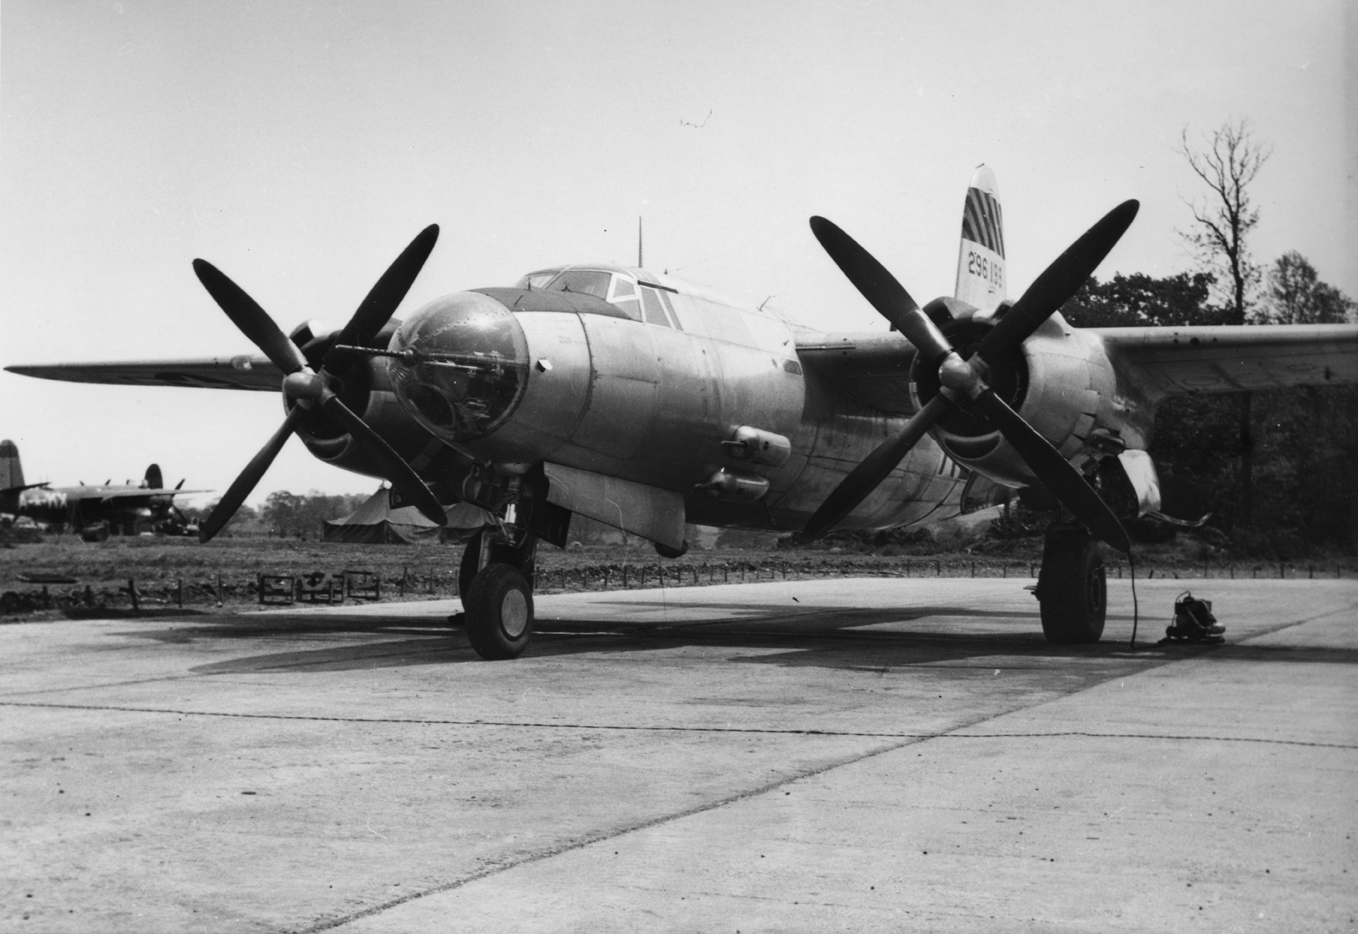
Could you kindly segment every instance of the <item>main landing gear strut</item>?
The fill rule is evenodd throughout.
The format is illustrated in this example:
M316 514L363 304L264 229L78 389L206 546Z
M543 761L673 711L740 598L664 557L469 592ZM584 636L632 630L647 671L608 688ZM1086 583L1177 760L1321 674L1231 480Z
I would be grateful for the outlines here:
M1099 544L1081 524L1053 523L1047 530L1042 564L1035 595L1039 599L1042 627L1048 641L1060 644L1081 644L1098 642L1105 626L1107 590L1105 568Z

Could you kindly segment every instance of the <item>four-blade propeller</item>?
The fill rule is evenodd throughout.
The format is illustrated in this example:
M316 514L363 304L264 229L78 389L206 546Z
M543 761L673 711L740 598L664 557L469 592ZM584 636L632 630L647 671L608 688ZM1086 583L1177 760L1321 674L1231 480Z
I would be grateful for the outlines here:
M318 373L312 371L301 351L252 298L222 272L203 259L195 259L192 267L205 288L236 326L284 373L283 392L294 404L277 431L247 465L200 527L200 541L206 542L217 534L249 495L306 414L319 411L348 431L402 498L415 505L426 517L443 526L447 518L438 500L410 466L393 448L342 401L331 387L345 358L328 353ZM375 284L334 344L363 345L370 341L392 317L431 252L438 235L438 225L431 225L418 235Z
M811 517L801 534L802 541L814 539L830 529L863 501L951 406L976 408L990 420L1046 488L1097 537L1125 553L1131 543L1121 523L1076 468L984 382L990 370L1020 351L1023 342L1085 282L1129 227L1140 204L1130 199L1112 210L1058 257L996 322L969 358L962 359L939 329L885 267L840 228L822 217L811 218L811 229L826 251L865 298L910 341L920 356L918 365L936 367L942 389L913 415L898 434L882 443L842 481Z

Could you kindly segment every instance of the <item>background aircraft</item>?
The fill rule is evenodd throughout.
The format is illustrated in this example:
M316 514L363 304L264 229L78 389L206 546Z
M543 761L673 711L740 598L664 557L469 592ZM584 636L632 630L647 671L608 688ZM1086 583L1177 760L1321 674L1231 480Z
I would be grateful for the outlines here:
M45 526L59 528L69 527L87 541L106 541L110 533L137 534L143 531L156 531L166 534L194 534L197 529L189 524L173 502L175 495L206 491L182 490L183 480L172 490L165 489L160 468L155 463L148 466L142 485L87 485L53 488L47 483L26 484L17 447L11 440L0 441L0 514L28 518Z
M462 557L461 580L469 640L485 658L515 658L531 639L534 556L539 539L561 546L576 512L648 539L663 557L684 552L684 523L797 531L808 540L831 530L909 526L958 514L978 484L1043 488L1060 506L1049 533L1037 591L1045 634L1055 642L1095 642L1103 631L1106 584L1098 539L1124 552L1131 547L1122 521L1159 509L1158 478L1147 452L1157 402L1167 395L1358 381L1358 326L1073 328L1056 311L1097 268L1133 220L1139 205L1131 200L1111 210L1050 265L1016 301L1008 298L1002 216L994 174L982 166L966 195L955 293L920 306L876 259L828 219L812 218L812 233L861 293L894 326L891 332L822 333L642 267L583 265L538 270L511 286L458 292L430 301L403 322L391 318L438 238L433 225L415 237L339 331L304 322L286 336L252 298L209 262L194 260L196 274L216 302L265 355L214 359L9 367L18 374L77 381L283 391L286 418L202 524L203 541L220 530L294 432L315 456L342 468L389 480L396 495L442 523L446 507L462 501L487 509L495 520L471 540Z

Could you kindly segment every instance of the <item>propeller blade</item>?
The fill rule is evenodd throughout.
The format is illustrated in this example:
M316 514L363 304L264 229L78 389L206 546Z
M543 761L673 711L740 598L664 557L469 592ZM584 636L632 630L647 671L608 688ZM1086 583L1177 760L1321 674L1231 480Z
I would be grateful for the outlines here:
M364 347L389 321L415 280L435 245L439 232L438 224L432 224L419 233L390 266L369 292L341 333L335 344Z
M321 400L322 407L328 415L345 425L353 437L376 462L383 475L402 498L414 504L427 518L441 526L447 523L446 513L437 499L408 463L379 435L358 416L335 394L327 390Z
M995 363L1013 353L1030 335L1071 297L1097 268L1132 223L1139 209L1139 201L1132 199L1122 203L1103 217L1051 263L1014 304L1003 315L982 340L976 352L988 363Z
M952 349L938 328L890 272L865 249L834 223L820 216L814 216L809 220L813 233L826 251L846 276L875 309L902 333L928 361L935 364Z
M200 542L205 543L215 536L226 524L255 487L293 432L302 415L301 408L295 408L290 411L280 427L264 446L254 457L231 485L205 521L201 524L199 532Z
M307 362L297 347L279 328L266 312L242 289L212 264L202 259L194 259L192 265L203 286L232 321L286 376L307 367Z
M950 405L944 396L936 395L909 420L899 434L886 440L871 452L831 493L812 516L798 537L801 543L809 542L821 536L854 509L884 480Z
M975 398L974 402L998 428L1007 441L1016 449L1024 461L1048 490L1073 514L1088 525L1094 535L1125 554L1130 551L1130 540L1126 531L1116 516L1075 467L1030 425L991 390L987 388Z

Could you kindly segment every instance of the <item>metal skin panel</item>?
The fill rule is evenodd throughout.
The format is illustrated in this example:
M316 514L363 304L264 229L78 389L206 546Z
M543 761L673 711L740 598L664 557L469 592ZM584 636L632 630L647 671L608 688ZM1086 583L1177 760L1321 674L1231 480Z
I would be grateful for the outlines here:
M910 417L917 409L910 394L910 372L915 356L914 348L899 332L890 331L825 335L818 339L799 342L797 352L803 363L812 367L854 399L884 414Z
M564 508L676 550L683 548L685 527L685 511L682 497L676 492L553 463L546 463L544 469L549 482L548 501Z
M1358 382L1358 329L1348 323L1323 325L1107 328L1090 329L1087 334L1098 339L1117 368L1123 388L1155 402L1167 395L1177 393L1213 393L1307 385L1348 384Z
M798 431L792 436L794 455L778 478L788 477L768 498L769 510L758 527L770 527L800 528L842 479L889 435L900 431L906 420L881 415L851 400L829 381L810 370L805 379L805 408ZM872 493L836 528L849 529L881 529L919 522L926 518L943 518L958 514L965 474L931 438L925 437Z
M530 365L526 391L513 415L489 440L468 446L475 451L483 445L493 448L497 459L527 462L553 458L568 444L585 412L590 396L592 370L590 350L581 316L573 313L537 312L516 315L528 343Z
M584 450L623 460L634 459L643 446L651 442L659 413L659 362L651 336L652 327L629 319L588 315L581 317L589 347L592 369L590 390L585 412L569 439Z

